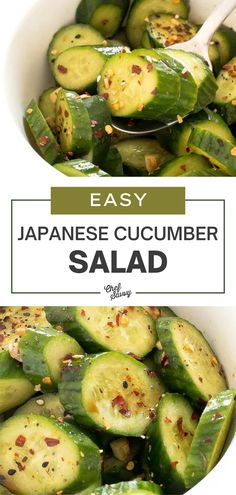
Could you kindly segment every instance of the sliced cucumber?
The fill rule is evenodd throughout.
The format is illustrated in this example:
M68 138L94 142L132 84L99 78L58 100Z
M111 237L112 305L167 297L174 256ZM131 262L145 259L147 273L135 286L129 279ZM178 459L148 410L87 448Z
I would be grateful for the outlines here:
M25 306L12 306L10 307L0 307L0 352L5 350L9 350L10 354L16 359L18 355L18 343L21 337L24 333L27 327L49 326L49 322L48 324L43 307Z
M33 386L24 373L19 363L13 359L11 357L7 351L0 352L0 414L10 410L15 407L20 405L30 398L34 393L34 388Z
M79 344L72 338L62 332L58 332L52 328L27 329L19 344L20 353L23 363L23 368L30 381L36 385L40 385L42 390L49 391L55 389L61 377L61 373L63 366L63 361L71 360L74 355L79 355L83 354L83 351Z
M195 177L193 176L200 177L228 177L228 174L226 174L218 169L210 168L209 169L203 170L192 170L181 175L181 177Z
M128 8L129 4L129 0L82 0L79 4L76 14L76 18L77 22L87 23L94 27L97 30L102 33L104 37L109 37L114 35L118 30L120 26Z
M165 48L174 44L182 42L187 41L193 37L197 32L198 28L187 20L181 18L177 16L177 18L172 14L156 14L149 17L146 21L146 28L145 33L147 34L148 44L147 48L151 47L158 48ZM142 38L142 44L145 48L145 45ZM145 35L144 42L146 39Z
M164 2L161 0L134 0L127 21L126 31L129 42L132 47L136 48L140 46L143 33L145 29L145 19L149 17L150 15L158 13L167 13L176 14L183 18L187 18L189 11L189 5L187 0L180 0L177 2L173 2L173 0L165 0Z
M227 386L222 368L211 348L199 330L187 321L180 318L158 318L156 323L158 336L162 346L162 350L156 352L155 360L157 365L157 369L170 390L176 391L184 393L196 403L200 405L217 393L227 388Z
M172 127L171 131L171 135L170 146L174 154L180 156L191 151L188 142L193 128L198 128L208 130L212 132L216 135L229 141L233 144L235 143L235 139L231 131L219 114L208 109L200 111L199 113L188 118L180 125L179 124Z
M76 159L74 160L68 161L54 165L54 168L64 174L70 177L106 177L110 175L105 172L98 167L84 159Z
M184 65L186 71L190 72L196 84L198 89L197 102L195 106L195 111L198 111L205 107L214 100L217 88L217 84L215 79L211 71L200 57L192 53L188 53L182 50L170 49L166 49L166 54L171 56Z
M174 177L177 176L181 176L186 173L193 171L208 171L211 167L211 166L208 160L202 156L192 153L191 154L178 157L171 160L164 164L158 171L155 175L162 176L170 176Z
M213 66L213 69L215 76L219 76L218 75L221 69L221 60L219 51L218 46L218 42L213 40L209 43L209 47L208 52L209 50L209 56Z
M149 468L154 480L163 483L165 492L174 494L181 493L185 490L184 477L187 456L192 442L193 435L197 425L193 409L187 400L182 396L178 394L166 393L159 403L158 410L157 419L151 426L148 432L148 448L147 461Z
M135 52L131 53L122 53L112 57L107 61L101 75L101 79L98 84L98 90L99 94L105 97L112 115L116 116L137 118L156 119L171 107L173 106L178 98L173 82L174 78L173 73L161 60L149 61Z
M50 418L31 414L15 416L1 425L0 430L0 470L4 486L15 494L20 495L51 495L63 490L64 493L74 493L82 491L95 483L100 484L100 456L98 447L84 434L70 424L58 422Z
M123 176L124 174L122 159L120 154L117 148L115 147L111 147L108 152L108 153L103 162L102 167L105 172L112 176Z
M236 57L231 60L224 66L217 79L218 89L215 97L214 104L219 112L229 125L236 122L236 86L235 82L236 72Z
M95 45L100 45L105 41L102 35L91 26L84 24L74 24L65 26L55 33L51 42L48 49L48 57L52 70L55 61L58 56L64 51L68 49L76 46Z
M124 167L125 173L134 175L150 175L154 173L164 163L168 160L171 159L172 155L162 147L156 139L140 138L134 139L127 139L116 144L116 148L117 148L121 156Z
M136 460L127 462L119 460L114 457L105 457L103 461L103 468L102 475L103 483L115 483L127 481L131 480L137 477L142 471L140 464ZM132 469L129 469L131 465Z
M87 156L89 160L96 165L102 166L105 158L108 152L111 145L111 141L113 130L111 116L106 103L106 100L100 96L95 96L83 99L83 102L88 112L92 128L93 139L92 142L92 148Z
M236 32L231 28L227 26L223 25L216 32L212 38L214 42L215 42L219 52L221 65L222 66L227 63L230 59L234 57L236 53Z
M57 88L53 87L45 90L41 95L39 99L39 107L49 126L55 135L56 131L56 104L58 93L60 89L61 88Z
M101 429L116 434L126 436L142 436L155 415L155 410L163 390L162 386L154 372L146 368L144 364L132 357L116 352L108 352L92 356L88 356L73 364L65 369L59 387L60 399L66 410L74 416L79 424Z
M56 393L48 393L35 397L31 399L15 411L14 415L33 414L50 417L58 419L64 417L64 409L59 399L59 395Z
M95 93L97 86L97 79L106 61L106 57L102 52L95 49L95 47L89 46L76 46L63 51L56 59L54 64L53 73L55 79L58 84L65 89L78 91L80 93L87 91L90 93Z
M196 128L192 130L189 140L189 145L193 152L207 157L210 161L214 165L224 172L229 175L236 176L236 146L227 140L216 135L209 131L200 128Z
M186 467L184 476L186 488L190 488L200 481L210 472L217 462L222 450L229 430L235 407L235 390L226 390L214 396L208 403L201 416L196 430L193 439L190 450L188 454Z
M95 495L117 495L121 494L134 495L149 495L150 493L154 493L157 495L162 495L162 491L160 486L152 482L144 481L134 480L129 482L123 482L115 484L107 485L104 486L95 490Z
M141 307L87 307L47 307L46 312L48 320L54 325L61 324L66 332L67 332L80 342L88 352L95 352L103 350L111 350L126 353L130 352L142 358L152 350L156 343L157 338L154 319Z
M63 155L58 143L55 138L47 122L35 101L36 100L32 100L27 107L25 114L25 119L28 125L35 142L37 150L39 153L48 163L53 164L57 161L63 160Z
M90 119L87 110L79 96L76 93L67 91L61 89L58 95L56 107L56 111L57 115L56 119L59 136L59 139L61 147L64 152L74 156L81 156L90 151L92 144L92 132ZM64 160L57 160L58 163Z
M171 316L177 316L169 307L165 307L145 306L145 310L148 311L155 320L160 317Z
M173 83L176 92L177 100L173 106L169 110L165 109L164 113L166 118L170 120L176 120L178 115L182 116L186 115L191 112L194 108L196 104L198 91L197 86L191 74L186 69L184 65L175 59L172 55L173 51L167 54L167 50L155 49L149 50L143 49L139 49L133 52L139 54L144 57L145 55L158 60L162 60L163 63L168 66L171 71L175 75L173 79Z

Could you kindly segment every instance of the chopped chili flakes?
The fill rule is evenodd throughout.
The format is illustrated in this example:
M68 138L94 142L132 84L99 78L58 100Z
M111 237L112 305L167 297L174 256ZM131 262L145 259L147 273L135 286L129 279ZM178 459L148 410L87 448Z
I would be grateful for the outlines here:
M157 96L158 92L157 88L154 88L151 93L153 96Z
M147 372L148 376L152 378L155 378L157 375L155 371L153 370L148 369Z
M198 420L199 418L199 413L195 411L194 410L191 416L191 419L194 420Z
M169 364L169 359L168 355L164 352L162 354L160 363L162 367L168 366L170 363Z
M171 419L167 417L165 417L164 421L167 425L168 424L172 423Z
M217 420L218 419L222 418L223 416L218 410L212 417L211 419L213 422Z
M80 313L82 317L85 317L86 315L86 313L84 309L82 309Z
M41 136L39 139L39 145L43 147L44 146L46 146L49 142L49 137L47 136Z
M116 396L113 400L112 398L112 407L118 406L123 407L127 405L125 399L120 395Z
M3 335L0 335L0 344L3 343L3 342L5 338Z
M141 67L137 65L134 64L132 67L132 74L137 74L139 75L142 71Z
M107 93L103 93L101 96L106 100L110 99L109 98L109 94Z
M53 447L59 444L60 444L60 440L52 438L48 438L47 436L44 440L47 446L49 447Z
M20 435L16 438L15 445L19 447L23 447L25 445L26 439L23 435Z
M101 22L102 25L107 25L109 22L109 20L107 19L103 19Z
M118 327L120 324L121 315L122 314L118 313L116 315L116 323Z
M103 131L104 130L100 129L96 131L95 134L95 135L97 139L101 139L103 136Z
M131 416L131 412L130 410L125 408L121 408L119 411L119 413L126 417L130 417Z
M155 420L157 415L156 416L156 411L154 410L150 410L149 413L149 417L151 420Z
M20 472L24 471L25 470L26 466L22 465L21 463L16 461L17 466Z
M147 71L150 72L153 68L153 64L149 62L147 65Z
M174 469L176 469L177 465L179 462L180 461L175 461L171 462L171 467Z
M177 421L176 423L179 435L182 440L186 435L187 437L188 433L183 430L183 419L181 416Z
M58 71L63 74L67 74L68 70L67 68L62 65L59 64L57 67Z

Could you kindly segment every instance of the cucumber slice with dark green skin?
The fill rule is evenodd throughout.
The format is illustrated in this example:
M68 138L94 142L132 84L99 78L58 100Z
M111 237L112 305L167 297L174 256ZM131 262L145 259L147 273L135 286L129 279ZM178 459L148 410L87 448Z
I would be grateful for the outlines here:
M102 33L104 37L111 37L117 32L128 9L129 4L128 0L82 0L79 4L76 13L76 18L77 22L87 23L94 27L96 30Z
M121 156L125 171L128 175L133 172L137 175L150 175L154 173L161 165L167 161L172 158L172 155L162 147L156 139L140 138L133 139L128 139L121 142L115 145Z
M236 32L231 28L227 26L223 25L216 32L213 37L212 40L216 43L219 53L220 57L221 67L225 64L232 58L235 56L236 52Z
M176 50L166 49L166 54L171 56L184 65L185 70L189 72L192 76L198 89L197 100L194 111L198 111L205 107L214 100L217 88L217 84L213 74L212 73L205 63L205 61L198 56L192 53L188 53L182 50Z
M186 394L190 398L199 406L208 401L210 397L227 388L226 382L222 368L211 348L199 330L192 324L180 318L158 318L156 323L158 336L163 350L156 351L155 360L158 371L170 390Z
M189 140L189 145L194 153L207 157L213 165L215 165L228 175L235 176L236 174L236 146L228 141L216 135L212 132L200 128L196 128L192 130Z
M90 93L96 93L97 79L106 61L106 57L102 52L95 49L95 47L89 46L75 46L64 51L56 58L53 69L53 75L57 83L62 87L69 90L74 90L80 93L87 91Z
M173 0L167 0L164 2L160 0L135 0L132 5L127 21L126 30L127 36L130 44L134 49L140 46L143 33L145 29L145 19L151 15L157 13L167 13L176 14L183 18L187 18L189 11L189 5L187 0L181 0L177 3L178 2L174 3Z
M27 107L25 114L25 118L35 142L37 149L39 153L48 163L53 164L58 161L63 160L63 154L58 143L47 122L35 101L36 100L32 100Z
M102 167L105 172L112 176L123 176L124 174L122 159L120 154L117 148L115 147L111 147L108 152L103 162Z
M219 51L218 46L218 42L213 40L210 43L208 48L209 54L210 59L213 66L214 75L217 77L221 69L221 60Z
M65 330L83 345L85 350L89 352L98 352L102 350L111 350L126 353L131 352L139 357L143 357L151 351L155 345L157 338L154 319L143 308L139 307L91 307L47 307L46 312L48 320L54 325L61 324Z
M36 329L29 329L26 331L19 344L20 353L23 363L23 368L26 374L32 383L36 385L40 385L42 390L49 391L56 389L61 377L61 373L63 366L63 361L71 360L73 355L82 355L83 351L79 344L72 338L62 332L58 332L52 328Z
M62 490L64 494L81 492L95 483L100 484L100 455L98 447L83 433L70 424L58 422L53 419L31 414L15 416L2 424L0 428L0 441L1 445L0 458L0 469L3 485L17 495L51 495ZM37 476L35 476L35 467L37 467Z
M162 317L170 316L171 317L178 316L168 307L157 307L153 306L149 307L144 306L145 310L148 311L152 318L156 320L157 318Z
M43 307L10 306L12 307L0 307L0 352L8 350L14 358L17 358L18 343L21 337L24 333L27 327L49 326L49 324L46 319L45 313ZM15 349L15 355L13 354Z
M49 394L44 394L33 398L28 401L15 411L14 415L30 414L34 414L49 417L55 418L56 419L64 417L64 413L65 411L59 399L59 395L56 393L47 393Z
M88 112L92 128L93 139L92 142L92 148L87 156L89 160L96 165L102 166L104 159L108 152L111 145L111 140L113 131L112 122L111 116L106 103L106 100L98 95L83 99L83 102Z
M175 78L173 82L176 92L177 100L173 106L169 110L165 108L165 117L172 121L176 120L178 115L184 116L193 111L197 101L197 92L198 94L197 86L191 74L186 69L183 64L175 59L172 55L173 51L167 54L167 50L155 49L150 50L144 49L139 49L134 52L143 56L148 56L155 59L162 60L163 63L169 67L173 74L175 74ZM162 118L162 115L159 117Z
M214 106L225 120L230 125L236 122L236 92L235 77L236 73L235 69L236 63L236 56L224 66L217 79L218 89L215 98L214 102Z
M235 407L236 390L226 390L214 396L208 403L201 416L193 438L190 450L187 457L187 462L184 476L186 488L190 488L203 479L214 467L218 460L222 450L229 430Z
M208 109L205 109L195 115L188 117L180 126L179 124L172 127L171 131L171 135L170 146L174 154L178 156L181 156L191 151L188 142L193 128L198 128L208 130L212 132L218 136L225 139L229 141L233 144L235 143L235 139L231 131L219 114Z
M155 493L157 495L162 495L161 487L152 482L134 480L129 482L123 482L115 484L107 485L104 486L95 490L95 495L117 495L121 494L134 495L147 495L151 493Z
M101 45L105 41L102 35L91 26L84 24L74 24L62 27L59 31L56 32L49 46L48 51L48 57L52 70L57 57L64 51L68 49L76 46L95 45Z
M197 33L198 27L186 20L179 17L177 18L172 14L156 14L149 17L146 21L146 31L149 43L149 46L156 48L165 48L170 46L176 43L187 41L193 37Z
M150 427L148 433L148 447L147 462L149 467L150 473L154 480L163 483L165 492L170 493L181 493L185 490L184 477L187 456L192 442L193 435L197 425L197 416L186 398L178 394L166 393L160 402L156 421Z
M56 112L57 114L56 121L59 134L59 139L62 150L66 153L69 153L75 156L81 156L90 151L92 144L92 132L90 119L86 108L77 93L66 91L61 89L58 95L56 107ZM64 160L57 160L58 163Z
M187 176L191 177L195 176L200 177L228 177L228 175L221 171L213 168L208 168L210 169L200 171L194 170L185 173L180 177L187 177Z
M114 457L105 457L103 461L103 468L102 475L103 483L117 483L123 481L128 481L133 479L139 475L142 471L140 464L136 460L128 462L126 462L119 460ZM133 467L131 470L129 466Z
M60 89L60 88L51 87L51 88L46 89L41 95L39 99L39 107L49 126L55 135L56 131L56 104L58 93Z
M154 372L146 368L144 364L132 357L116 352L110 352L86 357L65 368L59 388L60 399L66 410L74 416L79 424L96 428L120 435L127 436L142 436L155 416L155 410L163 390L162 386Z
M20 405L34 395L34 388L32 384L24 373L20 365L16 360L12 359L7 351L0 352L0 414L8 411L11 409Z
M208 171L211 167L211 166L208 160L202 156L192 153L191 154L180 156L169 161L163 165L160 169L155 175L162 176L172 176L170 177L182 176L183 174L191 172L192 170L201 172L202 171Z
M108 106L113 116L151 119L156 119L175 104L178 97L173 82L174 78L173 73L161 60L150 61L134 52L130 53L122 53L112 57L107 61L101 75L101 79L98 84L98 93L106 98Z
M70 177L106 177L110 175L105 172L98 167L84 159L76 159L74 160L68 161L54 165L54 168L64 174Z

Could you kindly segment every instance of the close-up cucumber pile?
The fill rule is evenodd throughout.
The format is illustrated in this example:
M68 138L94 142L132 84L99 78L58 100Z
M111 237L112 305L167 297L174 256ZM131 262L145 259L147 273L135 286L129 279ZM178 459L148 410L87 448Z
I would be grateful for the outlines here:
M81 0L76 11L74 23L59 28L50 41L47 54L48 68L52 77L52 84L41 93L38 102L32 98L25 111L25 127L30 143L41 156L58 171L68 176L96 177L117 176L236 176L236 32L224 24L216 31L209 45L209 56L213 69L213 73L201 56L171 47L194 37L200 27L192 21L188 0L106 0ZM135 129L145 122L163 122L163 129L148 136L135 136ZM132 133L117 131L116 118L120 119Z
M179 317L168 307L0 307L0 495L61 495L65 494L102 495L142 495L183 494L204 478L218 462L224 448L234 415L236 390L229 388L222 364L202 333L191 323Z

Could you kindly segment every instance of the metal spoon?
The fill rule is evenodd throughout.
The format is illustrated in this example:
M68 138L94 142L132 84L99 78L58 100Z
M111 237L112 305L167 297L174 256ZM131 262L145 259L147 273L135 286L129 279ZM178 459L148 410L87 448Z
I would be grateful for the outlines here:
M185 42L172 45L167 49L176 49L196 53L205 59L211 70L212 70L212 64L209 58L208 45L212 38L215 32L229 14L233 11L236 6L236 0L224 0L218 4L204 23L196 35L191 39ZM165 123L159 121L139 120L131 120L123 118L113 118L113 128L128 135L139 136L150 134L162 130L175 124L177 121Z

